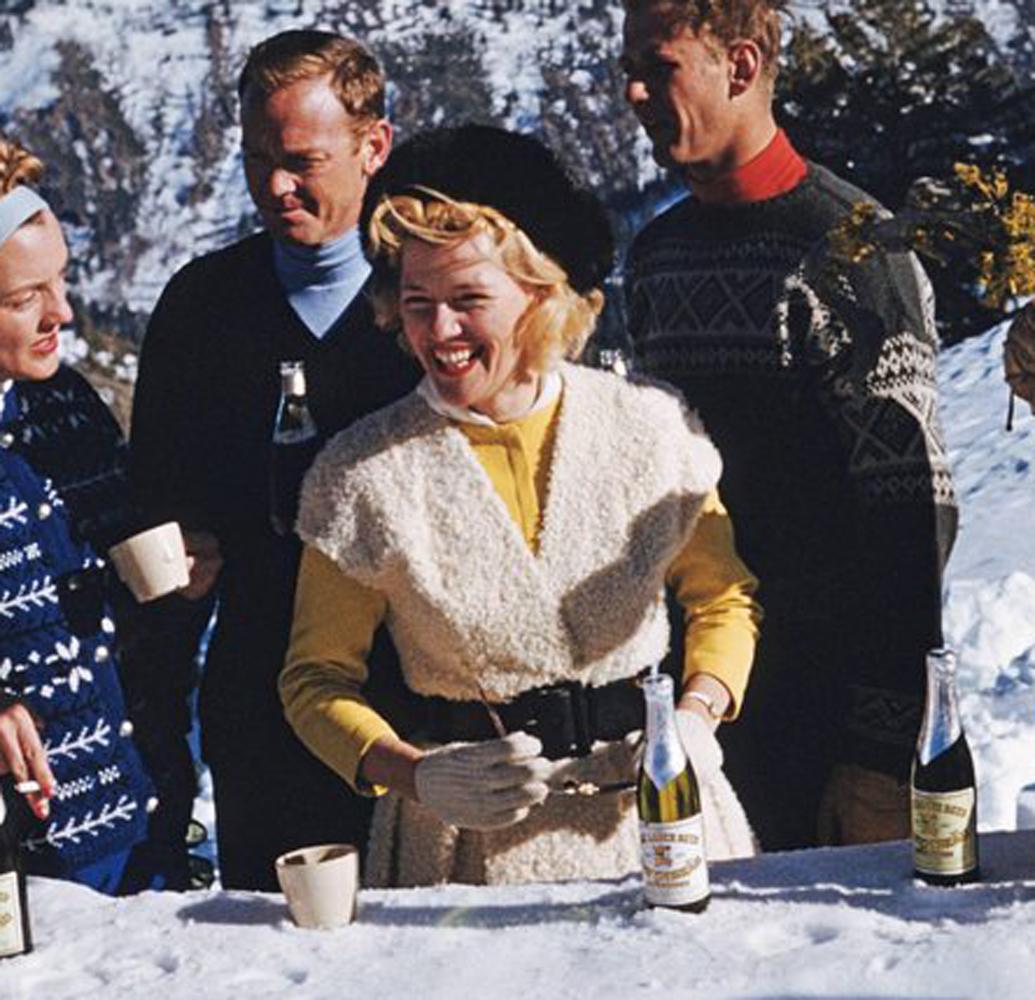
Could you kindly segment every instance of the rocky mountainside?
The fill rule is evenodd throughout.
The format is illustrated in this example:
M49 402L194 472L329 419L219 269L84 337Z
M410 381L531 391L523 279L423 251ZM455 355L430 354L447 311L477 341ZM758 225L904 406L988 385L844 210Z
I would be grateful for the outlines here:
M364 37L382 57L390 77L392 114L401 136L429 123L480 119L541 133L607 198L622 238L676 188L656 171L630 112L624 107L615 56L620 45L621 3L615 0L0 0L0 127L32 147L49 164L45 187L73 242L72 282L83 328L113 331L131 341L140 340L149 310L170 274L187 259L250 231L256 224L241 176L234 82L249 46L288 26L318 26ZM952 14L978 13L1020 60L1030 47L1031 0L942 0L939 7ZM800 0L795 12L801 24L823 25L822 9L846 4Z

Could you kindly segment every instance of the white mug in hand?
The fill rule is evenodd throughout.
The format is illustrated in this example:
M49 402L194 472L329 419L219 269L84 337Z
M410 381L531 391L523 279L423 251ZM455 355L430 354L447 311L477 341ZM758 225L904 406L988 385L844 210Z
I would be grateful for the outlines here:
M142 603L158 599L187 585L189 578L188 564L182 535L177 522L168 522L129 537L109 549L109 555L121 580L126 584L138 602Z
M285 896L294 922L301 928L334 928L354 921L359 878L358 852L354 846L346 844L328 844L301 848L283 854L277 858L275 864L278 881Z

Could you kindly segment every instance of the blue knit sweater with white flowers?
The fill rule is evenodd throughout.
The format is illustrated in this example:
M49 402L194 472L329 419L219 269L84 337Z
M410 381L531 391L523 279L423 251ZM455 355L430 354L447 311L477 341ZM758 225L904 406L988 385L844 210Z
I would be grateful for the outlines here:
M130 530L124 439L106 407L82 377L63 366L53 378L39 383L17 383L7 388L0 413L0 693L29 707L43 723L42 738L57 785L48 820L35 822L25 840L29 870L58 877L75 877L75 871L123 851L145 838L152 788L132 739L114 656L114 618L104 583L102 551Z

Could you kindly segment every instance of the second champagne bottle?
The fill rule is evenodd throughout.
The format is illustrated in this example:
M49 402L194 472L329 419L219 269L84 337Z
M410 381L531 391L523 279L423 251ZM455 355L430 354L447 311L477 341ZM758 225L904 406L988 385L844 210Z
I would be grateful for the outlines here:
M927 655L927 694L923 720L912 770L912 823L915 875L932 885L952 885L979 880L976 784L973 763L961 720L955 687L956 657L950 649L934 649Z

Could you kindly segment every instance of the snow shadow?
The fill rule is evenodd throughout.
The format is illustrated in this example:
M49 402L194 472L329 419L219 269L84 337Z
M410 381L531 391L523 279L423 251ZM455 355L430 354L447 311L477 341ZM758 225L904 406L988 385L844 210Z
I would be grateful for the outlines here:
M617 919L634 918L643 911L642 893L638 887L633 889L613 889L593 898L576 901L531 901L527 903L490 903L471 905L409 905L378 901L360 902L357 923L381 926L425 926L467 928L495 928L565 923L594 925L603 921L612 924Z
M736 861L714 866L712 891L714 900L777 900L785 902L827 904L834 903L888 915L907 921L929 922L933 919L947 919L964 925L987 922L990 912L1035 899L1035 831L982 834L978 840L982 881L970 885L948 888L929 886L913 878L911 844L904 841L856 847L815 849L807 852L774 853L749 861Z
M283 900L277 901L266 895L254 894L220 893L204 900L184 907L175 914L182 922L221 925L256 926L275 926L285 920L291 920L287 904Z

